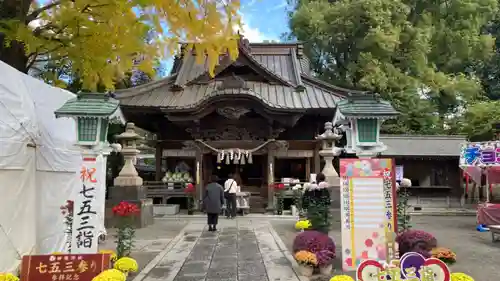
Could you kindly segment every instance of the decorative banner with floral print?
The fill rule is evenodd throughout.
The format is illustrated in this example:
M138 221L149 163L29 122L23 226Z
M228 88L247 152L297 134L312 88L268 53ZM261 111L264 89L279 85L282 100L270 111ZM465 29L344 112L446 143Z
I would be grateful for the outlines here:
M377 260L386 263L396 257L395 236L396 229L395 174L394 160L390 159L340 159L342 228L342 266L344 271L353 271L365 260Z

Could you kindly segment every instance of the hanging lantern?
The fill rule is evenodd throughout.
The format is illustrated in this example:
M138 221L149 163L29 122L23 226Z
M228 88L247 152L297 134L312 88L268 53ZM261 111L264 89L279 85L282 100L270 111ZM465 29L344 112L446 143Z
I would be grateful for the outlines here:
M245 161L245 157L246 156L242 155L240 160L240 164L242 165L246 164Z
M231 157L227 156L225 158L225 164L228 165L230 164L230 158Z
M248 155L248 163L251 164L253 163L252 155L250 152Z

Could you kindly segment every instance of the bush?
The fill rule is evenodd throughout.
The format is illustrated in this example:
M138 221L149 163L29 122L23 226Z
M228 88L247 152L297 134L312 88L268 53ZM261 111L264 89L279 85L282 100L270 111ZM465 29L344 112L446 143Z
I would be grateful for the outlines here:
M330 264L335 257L335 244L333 240L327 235L321 232L313 230L310 230L299 233L295 238L293 245L293 252L295 253L299 251L308 251L314 253L318 256L318 265L326 265Z
M303 196L303 207L306 206L307 208L307 217L313 226L310 228L328 234L331 223L330 218L330 192L325 188L321 189L311 190L306 191Z
M431 257L431 253L432 249L437 247L437 239L431 234L427 232L419 230L408 230L403 232L402 232L396 237L396 241L399 246L399 255L401 256L408 252L416 252L422 255L427 258Z

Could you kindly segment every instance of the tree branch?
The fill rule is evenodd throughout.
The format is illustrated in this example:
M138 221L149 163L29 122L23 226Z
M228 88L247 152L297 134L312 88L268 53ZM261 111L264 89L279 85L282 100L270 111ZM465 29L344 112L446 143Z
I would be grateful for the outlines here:
M38 18L39 15L45 11L46 11L56 6L60 5L62 1L56 1L41 7L35 10L26 17L26 19L25 24L29 24L32 21Z

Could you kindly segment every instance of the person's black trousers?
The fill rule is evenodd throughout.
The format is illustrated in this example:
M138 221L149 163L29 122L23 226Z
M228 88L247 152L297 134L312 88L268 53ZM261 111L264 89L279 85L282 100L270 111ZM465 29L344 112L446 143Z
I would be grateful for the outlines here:
M207 224L210 226L216 226L218 223L218 218L219 214L217 213L207 213Z
M226 210L227 208L226 216L229 217L236 217L236 194L234 193L229 193L228 195L227 193L226 204Z

